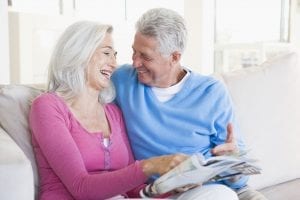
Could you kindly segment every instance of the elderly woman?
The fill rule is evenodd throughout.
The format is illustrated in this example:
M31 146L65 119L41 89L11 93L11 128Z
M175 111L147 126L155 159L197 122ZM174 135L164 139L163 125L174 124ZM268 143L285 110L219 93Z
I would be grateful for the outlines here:
M40 191L39 198L43 200L74 199L102 199L127 196L129 191L134 194L134 189L140 187L152 174L163 174L185 159L185 155L180 154L156 157L139 161L134 160L128 140L121 112L117 106L109 102L114 99L114 90L111 83L110 78L116 67L116 52L114 48L112 36L113 26L86 21L82 21L74 24L67 28L58 41L51 58L49 68L48 91L34 99L30 114L30 124L32 131L32 140L38 165L40 177Z

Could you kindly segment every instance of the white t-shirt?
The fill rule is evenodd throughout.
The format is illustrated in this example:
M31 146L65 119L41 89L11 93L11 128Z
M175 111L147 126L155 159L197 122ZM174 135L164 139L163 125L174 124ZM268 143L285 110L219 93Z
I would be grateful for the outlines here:
M181 90L185 82L189 76L190 74L189 70L183 69L187 72L180 82L167 88L163 88L153 87L151 88L154 94L160 102L165 102L169 100L177 93Z

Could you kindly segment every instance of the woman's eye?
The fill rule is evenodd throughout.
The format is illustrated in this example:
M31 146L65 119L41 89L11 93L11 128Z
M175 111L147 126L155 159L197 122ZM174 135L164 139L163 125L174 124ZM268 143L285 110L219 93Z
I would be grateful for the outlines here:
M117 54L117 52L115 51L113 52L103 52L103 55L104 53L107 57L111 57L112 59L112 57L116 58Z

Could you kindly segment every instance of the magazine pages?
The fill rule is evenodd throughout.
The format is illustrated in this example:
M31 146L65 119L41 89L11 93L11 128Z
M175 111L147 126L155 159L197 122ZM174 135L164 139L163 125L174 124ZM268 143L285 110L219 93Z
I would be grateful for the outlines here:
M181 188L187 186L200 185L203 183L213 181L218 181L228 179L238 175L246 175L259 174L261 170L259 167L253 164L256 160L251 159L241 156L217 156L206 159L200 154L194 154L180 164L176 167L171 170L157 179L150 185L145 188L147 196L154 196L166 193L171 191L177 188Z

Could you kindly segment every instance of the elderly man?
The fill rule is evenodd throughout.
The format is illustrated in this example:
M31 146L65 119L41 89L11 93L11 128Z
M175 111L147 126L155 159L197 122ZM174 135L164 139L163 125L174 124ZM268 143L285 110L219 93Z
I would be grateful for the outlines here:
M122 110L124 115L128 134L136 160L165 154L180 153L190 154L201 153L206 157L227 153L244 147L239 131L235 131L235 138L233 138L232 126L236 127L231 99L224 86L219 82L211 77L201 75L181 65L180 61L186 45L187 31L184 19L177 13L171 10L162 8L156 8L148 11L142 15L136 24L136 31L133 44L132 65L122 65L113 75L113 79L117 92L116 102ZM196 188L199 199L237 199L237 193L240 199L265 199L261 194L254 190L247 188L247 177L243 176L221 182ZM234 190L225 190L230 188Z

